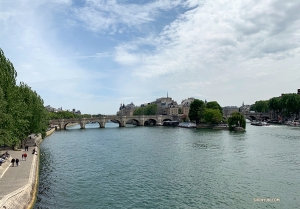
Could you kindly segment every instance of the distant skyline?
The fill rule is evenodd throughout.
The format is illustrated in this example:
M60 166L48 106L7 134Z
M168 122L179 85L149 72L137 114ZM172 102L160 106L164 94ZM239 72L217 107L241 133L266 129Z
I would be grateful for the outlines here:
M43 98L45 106L67 109L75 109L88 114L115 114L121 103L139 105L168 95L179 103L184 99L191 97L209 101L216 101L222 106L240 106L244 103L251 104L258 100L265 100L286 93L295 93L300 86L300 1L290 0L270 0L260 1L246 0L240 1L222 0L214 1L192 0L155 0L151 1L139 0L75 0L0 0L0 47L18 72L18 82L25 82Z

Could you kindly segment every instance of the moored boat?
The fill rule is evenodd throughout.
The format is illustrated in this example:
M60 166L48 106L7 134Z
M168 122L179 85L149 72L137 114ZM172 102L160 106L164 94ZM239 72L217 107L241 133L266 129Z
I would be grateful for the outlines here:
M258 126L269 126L270 124L266 122L262 121L253 121L252 120L251 125Z
M196 128L196 124L195 123L187 122L183 122L179 124L178 127L189 128Z
M169 126L176 127L180 124L179 123L178 121L164 121L163 124L163 126Z

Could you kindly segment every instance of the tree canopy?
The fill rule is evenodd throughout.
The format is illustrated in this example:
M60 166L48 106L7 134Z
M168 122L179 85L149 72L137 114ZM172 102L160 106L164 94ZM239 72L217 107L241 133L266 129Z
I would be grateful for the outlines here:
M233 127L244 127L242 128L246 129L246 121L244 117L241 113L237 112L233 112L229 118L228 119L229 130L231 131L235 128Z
M280 112L282 111L282 108L281 97L274 97L268 100L268 105L270 109L277 112L277 111Z
M140 107L135 109L133 113L133 115L156 115L157 111L157 104L150 104L144 107Z
M189 117L191 121L196 121L194 122L198 123L203 120L204 120L204 117L205 103L201 100L196 99L190 104L190 108L188 117Z
M284 94L281 99L281 103L282 107L286 109L288 115L289 114L299 114L300 104L300 95L293 93L295 94Z
M282 115L289 116L293 114L299 115L300 105L300 95L298 94L293 93L289 94L285 94L280 97L274 97L268 100L264 101L257 101L251 106L250 110L254 110L258 112L266 112L269 110L275 111L274 112Z
M261 101L256 101L255 104L255 110L258 112L267 112L269 110L268 101L269 100L259 100Z
M206 103L206 108L219 110L222 116L223 114L223 108L218 104L219 103L215 101L211 101Z
M16 85L17 72L14 68L13 64L5 57L4 53L0 48L0 145L14 146L20 143L20 140L26 138L29 134L34 133L41 133L44 135L46 131L48 123L48 115L44 107L42 98L26 84L22 82L18 85Z
M204 116L205 122L215 124L221 123L219 122L221 121L223 116L219 109L215 109L207 108L204 111Z

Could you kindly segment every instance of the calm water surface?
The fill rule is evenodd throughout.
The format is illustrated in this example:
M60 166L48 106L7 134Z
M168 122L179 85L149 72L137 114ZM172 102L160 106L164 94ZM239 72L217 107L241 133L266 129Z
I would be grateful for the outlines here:
M49 137L45 139L41 146L41 165L39 185L39 192L35 208L96 208L231 208L300 208L300 128L281 126L258 127L247 124L247 133L232 133L225 131L202 130L164 127L134 127L119 128L114 124L108 123L105 129L99 129L97 124L88 124L85 130L80 130L78 125L63 131L57 131ZM272 202L262 202L264 198L274 198Z

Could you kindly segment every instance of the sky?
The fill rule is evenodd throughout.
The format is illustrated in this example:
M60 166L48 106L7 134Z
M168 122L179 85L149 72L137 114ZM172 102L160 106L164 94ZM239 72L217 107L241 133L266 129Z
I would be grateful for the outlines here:
M87 114L116 114L121 103L128 104L132 102L136 105L154 101L158 98L169 96L179 103L183 100L192 97L203 100L216 101L222 106L241 106L243 102L247 104L252 104L259 100L266 100L284 93L296 93L300 86L300 1L296 0L154 0L30 0L0 0L0 47L18 72L17 81L26 83L42 97L45 105L66 110L75 109Z

